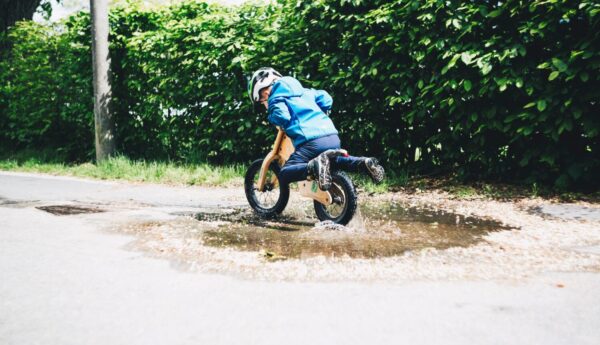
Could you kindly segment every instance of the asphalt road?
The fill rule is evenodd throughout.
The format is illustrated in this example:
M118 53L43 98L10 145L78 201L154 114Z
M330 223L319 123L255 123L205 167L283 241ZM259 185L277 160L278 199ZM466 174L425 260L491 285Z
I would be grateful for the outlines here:
M0 172L0 344L376 344L599 344L600 337L600 273L550 273L516 281L406 281L395 283L298 283L242 280L227 275L195 273L179 270L166 260L155 259L127 247L131 237L103 230L112 223L145 218L167 219L175 211L193 210L202 207L220 207L240 204L239 190L190 188L103 182ZM72 204L96 204L129 211L70 216L56 216L35 208L40 205Z

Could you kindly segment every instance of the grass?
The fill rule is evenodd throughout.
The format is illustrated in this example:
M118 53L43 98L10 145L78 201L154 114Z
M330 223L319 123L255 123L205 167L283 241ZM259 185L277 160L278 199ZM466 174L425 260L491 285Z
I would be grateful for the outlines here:
M398 173L387 171L386 173L386 177L381 184L377 184L373 183L371 179L367 175L354 173L350 175L353 181L359 190L363 190L370 194L378 194L397 190L410 184L410 177L407 171L403 171Z
M152 162L132 160L122 156L117 156L97 164L88 163L76 164L67 164L55 162L48 162L38 158L32 157L17 159L12 158L0 159L0 170L11 171L42 173L108 180L123 180L127 181L210 186L241 186L243 182L243 176L245 172L245 167L241 165L216 166L207 164L183 164L168 162Z
M121 180L137 182L145 182L169 184L211 186L242 186L244 176L247 166L241 165L227 165L221 166L206 164L187 164L168 162L158 162L139 160L132 160L123 156L119 156L111 158L98 164L87 163L73 164L64 163L50 153L21 152L16 154L6 154L0 155L0 170L50 174L54 175L71 176L107 180ZM390 174L382 184L376 185L367 176L352 173L352 177L358 188L370 194L375 193L384 193L404 185L408 182L408 174Z
M42 153L22 152L10 155L0 152L0 170L38 173L108 180L119 180L168 184L231 187L241 187L247 166L239 164L218 166L204 163L198 164L187 164L171 162L132 160L123 156L118 156L97 164L90 163L70 164L64 163L50 153ZM460 182L451 176L428 178L412 176L406 170L398 173L388 172L383 184L375 185L363 174L350 174L358 189L369 194L377 194L398 191L405 193L412 193L421 190L442 190L448 192L451 197L462 199L489 199L512 200L535 197L565 201L579 201L600 202L600 192L586 194L569 192L561 192L537 185L490 183L481 181L469 182Z

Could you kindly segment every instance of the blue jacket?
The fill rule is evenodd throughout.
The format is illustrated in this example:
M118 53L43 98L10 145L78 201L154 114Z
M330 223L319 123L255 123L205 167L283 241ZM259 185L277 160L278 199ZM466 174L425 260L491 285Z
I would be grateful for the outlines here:
M331 108L333 101L331 97L326 91L303 88L299 81L291 77L283 77L274 83L268 101L268 118L269 122L277 126L281 127L292 140L295 147L314 139L338 133L331 119L324 113Z

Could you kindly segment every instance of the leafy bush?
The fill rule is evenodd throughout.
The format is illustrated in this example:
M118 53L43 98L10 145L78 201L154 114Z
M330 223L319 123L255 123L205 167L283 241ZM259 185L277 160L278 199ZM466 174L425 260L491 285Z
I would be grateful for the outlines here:
M334 119L345 145L353 154L381 156L390 170L409 168L419 173L456 172L462 177L553 183L559 187L600 187L599 91L600 39L599 17L600 7L595 1L540 1L473 2L429 0L361 1L286 1L268 5L246 4L234 8L189 1L156 11L140 9L134 3L111 11L111 46L115 111L120 152L134 158L158 158L189 161L244 162L263 154L273 138L274 130L268 126L263 115L253 115L245 92L247 76L256 68L268 65L300 79L306 86L326 89L334 96ZM55 147L78 159L88 159L93 149L89 16L81 12L56 28L32 23L20 23L8 36L14 49L0 62L0 126L2 141L14 147Z
M39 148L53 147L61 155L73 160L89 158L93 152L93 101L92 96L91 51L89 45L89 34L85 37L75 30L67 30L59 34L51 27L44 26L31 22L22 22L8 34L13 43L9 58L0 61L0 129L3 143L17 149L34 147Z

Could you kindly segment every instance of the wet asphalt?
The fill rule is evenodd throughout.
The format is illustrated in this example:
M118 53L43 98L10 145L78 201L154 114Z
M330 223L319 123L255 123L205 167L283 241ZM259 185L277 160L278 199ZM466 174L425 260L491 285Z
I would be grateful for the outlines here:
M418 344L597 344L600 340L600 273L551 272L517 280L450 280L446 281L408 280L392 282L293 282L240 279L230 275L186 271L177 268L168 260L157 259L131 248L132 236L106 230L128 222L176 219L178 214L206 209L243 207L244 201L239 189L219 189L105 182L0 172L0 344L255 344L407 343ZM103 210L98 212L69 215L52 214L43 207L73 205Z

